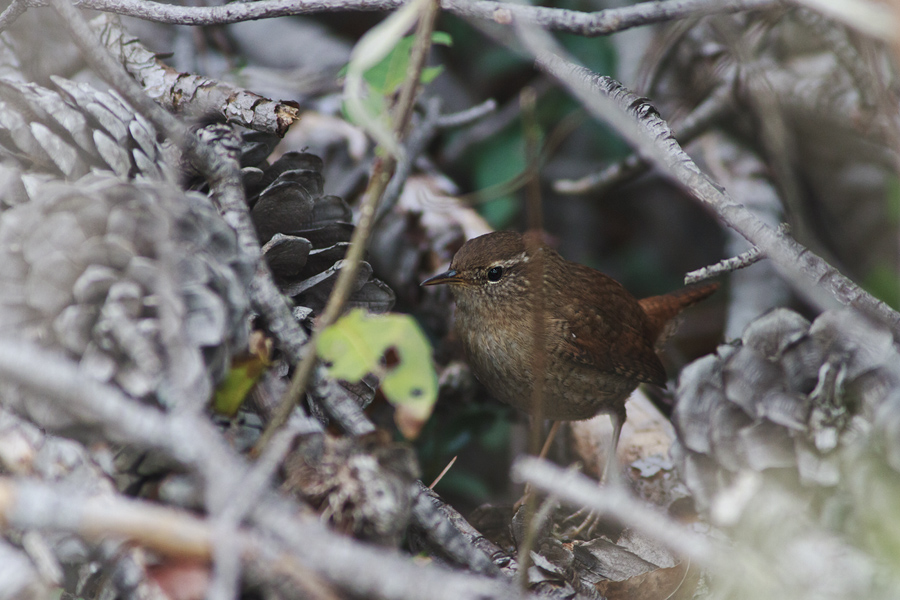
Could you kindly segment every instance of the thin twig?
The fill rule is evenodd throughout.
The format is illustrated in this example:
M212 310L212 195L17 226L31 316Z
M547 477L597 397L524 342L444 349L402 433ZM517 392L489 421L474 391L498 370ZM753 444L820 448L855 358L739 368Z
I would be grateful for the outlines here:
M425 113L422 120L412 131L406 144L402 160L398 161L393 175L384 192L376 214L376 223L380 222L395 206L412 171L416 160L428 146L438 129L438 120L440 116L440 101L436 98L431 98L425 104Z
M13 0L0 15L0 32L4 31L16 21L20 16L26 12L29 6L29 2L26 0Z
M443 151L442 160L453 162L462 157L469 148L490 138L510 125L520 116L521 108L520 103L517 97L513 97L497 110L493 115L463 132L449 143ZM553 80L542 75L531 80L528 84L540 98L555 87Z
M524 539L518 547L518 560L520 567L516 574L521 588L527 590L528 580L528 571L532 563L531 553L538 539L538 535L549 517L558 504L558 498L552 493L548 495L537 509L530 505L536 505L536 494L531 493L524 509L528 512L529 517L526 528Z
M307 352L296 367L291 383L276 412L257 444L255 451L264 448L275 431L284 424L307 387L316 359L315 350L322 331L337 320L350 293L374 220L378 203L388 184L397 159L389 155L376 161L370 181L360 206L358 219L351 239L349 248L331 295L308 345ZM406 80L400 90L398 103L393 111L401 120L394 122L398 139L408 128L422 71L431 45L431 36L437 12L437 3L429 2L424 14L420 15Z
M432 482L428 487L429 489L433 490L435 486L439 483L450 469L455 463L458 457L459 456L454 456L450 461L440 473Z
M634 179L648 170L650 166L645 159L636 153L631 155L605 168L600 172L591 174L576 180L570 179L560 179L553 182L554 191L564 194L601 193L613 187ZM730 111L733 95L733 86L724 83L681 122L676 129L676 134L681 144L685 146Z
M520 94L520 100L526 149L526 179L525 186L528 233L525 237L525 248L529 259L527 274L529 286L534 292L531 296L534 304L530 307L532 335L531 343L533 351L531 370L533 383L530 401L532 419L529 435L529 453L536 455L540 453L544 406L544 394L547 359L545 301L544 287L545 269L541 238L543 231L543 224L539 173L540 153L539 128L536 117L536 93L531 87L525 87ZM531 565L531 552L534 536L529 534L519 550L518 560L519 566L518 581L522 589L527 589L528 581L527 573ZM536 527L536 496L528 493L525 504L527 530L532 533Z
M513 479L519 482L525 482L574 506L580 506L605 514L647 536L658 540L679 554L690 557L705 567L712 568L727 562L727 555L709 539L694 533L679 525L654 508L647 506L627 492L625 486L612 486L598 487L595 481L580 473L562 469L546 461L530 457L520 457L512 466L511 474Z
M456 113L447 114L439 116L436 124L438 128L445 129L460 127L468 125L483 118L497 109L497 102L493 99L488 99L482 103L465 110L460 111Z
M236 543L241 523L259 500L269 488L269 483L291 448L294 439L301 430L298 428L287 427L278 432L264 452L245 476L239 479L234 489L224 497L211 499L216 505L211 508L213 540L213 575L207 597L213 600L230 600L236 597L241 573L240 557L241 551L240 544ZM322 429L316 420L308 419L308 424L318 425L318 430Z
M754 246L749 250L739 255L725 259L715 264L704 267L690 272L685 275L684 281L685 285L690 285L740 269L745 268L765 258L764 254L759 248Z

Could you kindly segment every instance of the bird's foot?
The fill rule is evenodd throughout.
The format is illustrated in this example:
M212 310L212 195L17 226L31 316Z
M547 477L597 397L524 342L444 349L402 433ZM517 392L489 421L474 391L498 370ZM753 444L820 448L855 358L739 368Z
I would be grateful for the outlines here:
M603 513L584 507L564 518L559 525L559 533L571 539L592 540L604 532ZM597 492L602 494L605 489L617 488L627 484L625 476L619 469L619 465L614 459L607 462L601 481L598 484Z
M559 525L559 533L570 539L576 539L591 540L598 536L600 532L600 524L602 520L602 515L598 512L585 507L570 515L563 520Z

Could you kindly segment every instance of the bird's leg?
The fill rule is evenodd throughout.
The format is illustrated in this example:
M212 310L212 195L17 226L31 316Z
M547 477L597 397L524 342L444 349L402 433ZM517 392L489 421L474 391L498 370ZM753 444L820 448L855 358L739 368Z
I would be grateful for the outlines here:
M617 448L621 432L626 416L624 405L614 412L610 413L610 418L613 429L611 443L608 449L604 468L599 485L607 485L615 487L625 485L617 458ZM602 514L587 508L582 508L565 520L568 521L576 521L583 517L582 523L566 532L571 537L582 536L586 539L591 539L593 533L601 521Z
M546 439L538 456L541 459L545 459L560 427L560 421L554 421L551 426ZM528 497L532 492L530 484L526 484L523 496L514 504L513 508L514 512L516 511L527 501Z
M617 449L621 431L625 421L626 413L624 405L617 408L619 409L609 414L613 430L611 442L607 455L603 473L601 477L601 481L611 485L619 485L623 483L620 466L617 459Z
M552 424L547 437L543 445L538 458L545 459L553 442L558 431L561 423L560 421L554 421Z

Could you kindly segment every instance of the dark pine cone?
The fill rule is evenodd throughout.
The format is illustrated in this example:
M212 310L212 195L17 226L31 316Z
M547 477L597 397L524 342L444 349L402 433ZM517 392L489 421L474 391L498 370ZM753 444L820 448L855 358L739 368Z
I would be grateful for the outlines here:
M243 172L251 214L266 259L282 292L293 299L296 305L295 314L301 320L321 312L334 285L353 232L352 211L344 200L336 196L324 194L323 165L321 159L312 154L293 152L286 153L269 165L261 161L270 148L261 134L246 134L244 138ZM387 285L372 276L372 266L367 262L362 262L346 308L361 307L375 313L389 311L394 302L394 293Z

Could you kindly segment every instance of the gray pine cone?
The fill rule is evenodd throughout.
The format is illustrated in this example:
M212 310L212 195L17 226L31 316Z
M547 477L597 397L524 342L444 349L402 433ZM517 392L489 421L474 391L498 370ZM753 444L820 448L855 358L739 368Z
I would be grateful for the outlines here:
M672 418L678 436L671 453L682 477L701 509L708 510L719 496L742 473L763 473L800 494L832 489L842 482L842 449L859 444L900 383L900 359L890 334L849 311L827 311L812 323L788 309L777 309L751 323L738 343L720 346L716 354L697 360L682 371L677 392L677 402ZM894 439L894 460L898 456Z
M84 83L78 83L58 77L51 77L58 90L53 90L31 83L0 80L0 156L8 163L16 163L24 171L45 173L71 180L76 179L95 169L108 170L123 178L161 179L168 176L163 147L157 143L157 133L153 126L114 91L104 92Z
M114 383L130 396L170 404L172 388L191 392L191 401L206 402L213 383L225 373L232 350L246 346L248 302L247 291L255 267L238 253L234 232L221 219L205 196L181 191L164 183L123 182L111 174L97 173L69 183L21 177L18 188L26 200L3 212L0 221L0 328L57 350L79 361L81 368L97 380ZM2 395L28 412L39 424L52 410L35 414L29 397L7 388ZM15 169L5 168L6 180L15 180ZM5 187L0 195L15 192L15 186Z
M339 273L353 231L352 212L344 200L336 196L324 194L323 163L317 156L306 153L288 152L269 165L244 168L245 184L252 217L267 261L282 292L293 299L296 306L295 313L301 320L323 309ZM385 284L372 276L372 266L367 262L362 262L346 308L361 307L373 312L385 312L394 305L394 292ZM259 158L268 148L255 136L245 136L244 165Z

